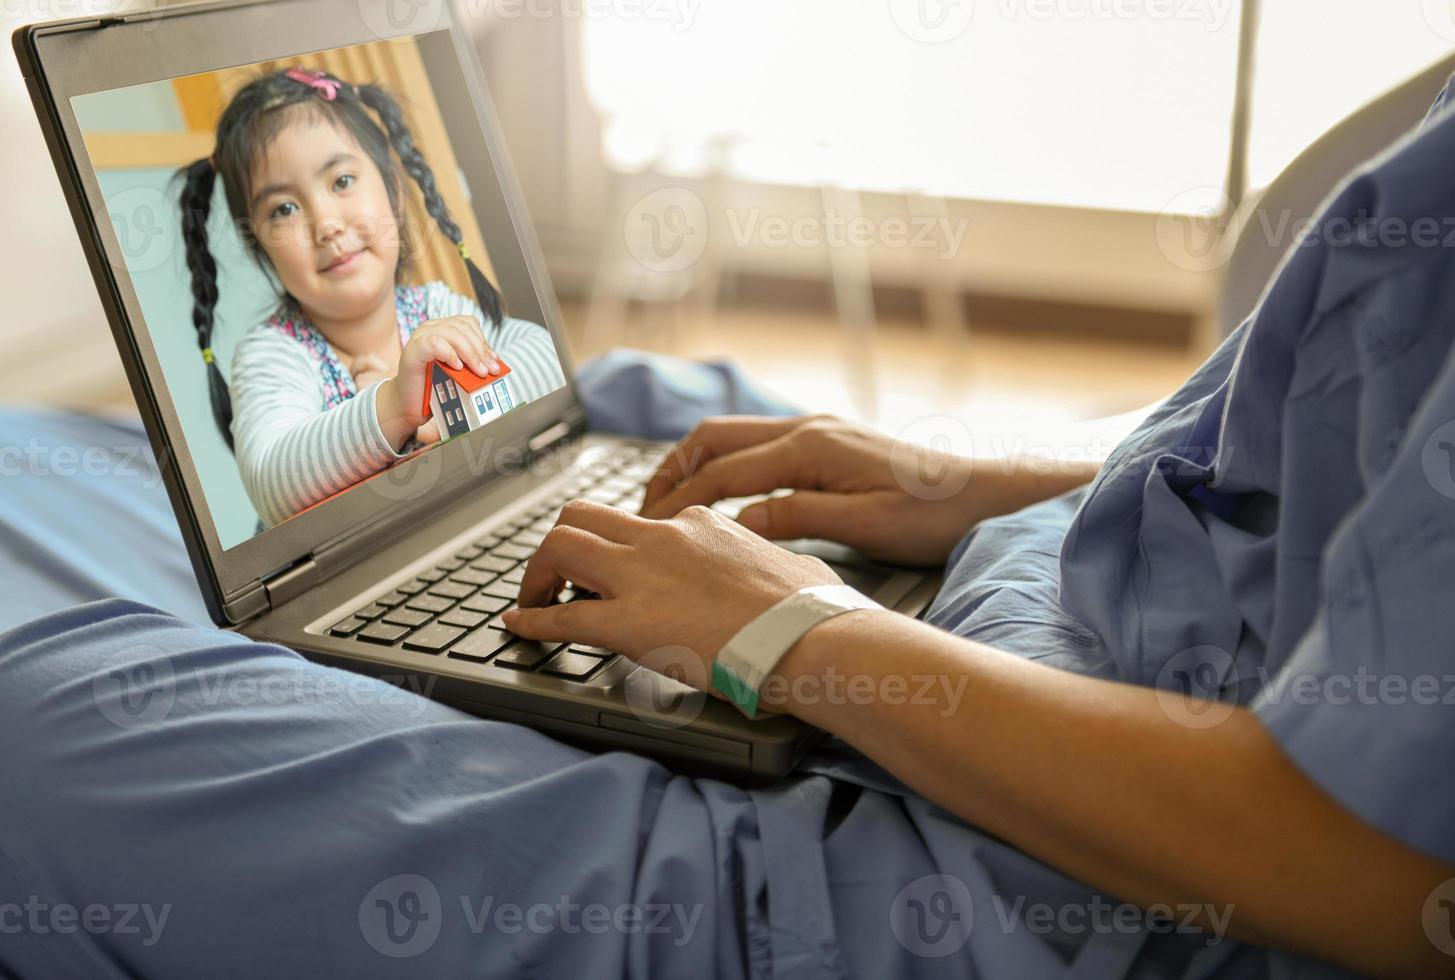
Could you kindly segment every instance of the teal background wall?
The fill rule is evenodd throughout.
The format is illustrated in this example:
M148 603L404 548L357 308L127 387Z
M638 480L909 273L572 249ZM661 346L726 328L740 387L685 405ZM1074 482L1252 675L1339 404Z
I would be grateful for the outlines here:
M230 548L252 537L259 518L246 494L234 460L215 423L208 394L205 369L191 318L192 294L181 235L178 196L182 186L169 169L124 168L97 172L150 336L162 365L165 386L182 420L185 443L197 469L207 503L223 546ZM213 346L225 378L229 375L232 351L244 331L271 314L278 300L272 286L245 249L229 221L221 187L217 187L209 222L209 239L219 270L219 307ZM170 82L161 82L75 97L72 104L83 130L155 132L183 129L182 116Z

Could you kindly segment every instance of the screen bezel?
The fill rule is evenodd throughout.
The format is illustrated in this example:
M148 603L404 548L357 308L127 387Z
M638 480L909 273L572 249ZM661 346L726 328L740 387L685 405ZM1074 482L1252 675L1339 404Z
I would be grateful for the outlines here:
M431 511L463 488L502 476L506 468L482 464L486 446L520 460L533 436L560 423L578 424L584 415L574 386L574 365L549 279L471 46L442 1L426 25L417 19L401 27L364 21L365 5L327 0L272 0L268 2L181 7L94 29L98 23L41 25L31 29L38 79L50 96L51 113L82 196L83 239L135 394L147 420L160 465L175 470L174 503L195 561L205 557L204 573L220 594L207 602L218 622L236 621L225 609L240 595L256 589L259 580L367 527L382 529ZM455 58L424 58L444 118L476 121L480 138L452 140L461 169L469 175L473 209L482 229L508 220L519 248L510 251L492 243L491 258L501 281L529 281L559 356L567 384L478 431L444 444L390 472L391 483L428 488L407 498L352 489L228 549L223 549L173 401L165 378L69 99L74 96L408 35L425 49L452 50ZM453 70L456 84L439 84Z

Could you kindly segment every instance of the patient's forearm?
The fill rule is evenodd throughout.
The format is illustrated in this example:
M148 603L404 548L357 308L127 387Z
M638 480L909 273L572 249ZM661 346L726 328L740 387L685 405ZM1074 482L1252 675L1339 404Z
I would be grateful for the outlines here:
M779 691L812 695L788 706L801 717L846 739L926 797L1099 889L1142 905L1196 903L1231 912L1230 932L1247 939L1317 955L1380 974L1429 971L1442 959L1421 933L1422 900L1453 871L1409 850L1352 817L1295 769L1252 714L1236 708L1218 725L1201 729L1174 722L1152 689L1085 678L996 651L891 612L846 613L811 630L778 666ZM856 681L864 697L825 697L831 670ZM923 692L921 678L934 678L935 686Z
M1031 455L1021 455L999 460L972 460L974 467L1002 467L1011 475L1006 488L1009 498L1006 513L1046 500L1092 482L1100 471L1101 463L1085 461L1069 461Z

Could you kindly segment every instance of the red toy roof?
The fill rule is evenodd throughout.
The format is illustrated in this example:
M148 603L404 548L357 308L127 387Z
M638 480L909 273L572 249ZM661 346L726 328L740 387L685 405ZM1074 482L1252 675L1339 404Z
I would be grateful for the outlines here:
M496 359L501 364L501 370L497 373L486 376L478 375L468 368L455 369L441 361L435 361L432 366L438 368L458 385L464 392L472 392L504 377L510 373L511 369L497 354ZM431 378L425 389L421 415L430 416L430 398L433 387L432 371Z

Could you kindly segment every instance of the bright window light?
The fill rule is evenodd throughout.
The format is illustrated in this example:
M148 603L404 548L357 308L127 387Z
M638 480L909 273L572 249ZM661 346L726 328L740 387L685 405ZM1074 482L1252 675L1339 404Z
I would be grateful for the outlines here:
M1268 185L1302 150L1346 115L1413 74L1455 51L1455 3L1450 0L1415 0L1399 3L1358 0L1265 0L1262 9L1254 92L1249 167L1249 183L1256 188Z
M847 4L840 0L677 0L640 9L671 9L672 16L588 17L583 25L586 87L607 123L606 152L612 165L632 171L657 158L667 172L699 173L720 141L731 141L727 173L739 179L802 184L828 183L891 192L917 190L949 196L1142 211L1199 210L1217 199L1227 168L1238 34L1238 3L1233 0L889 0Z

